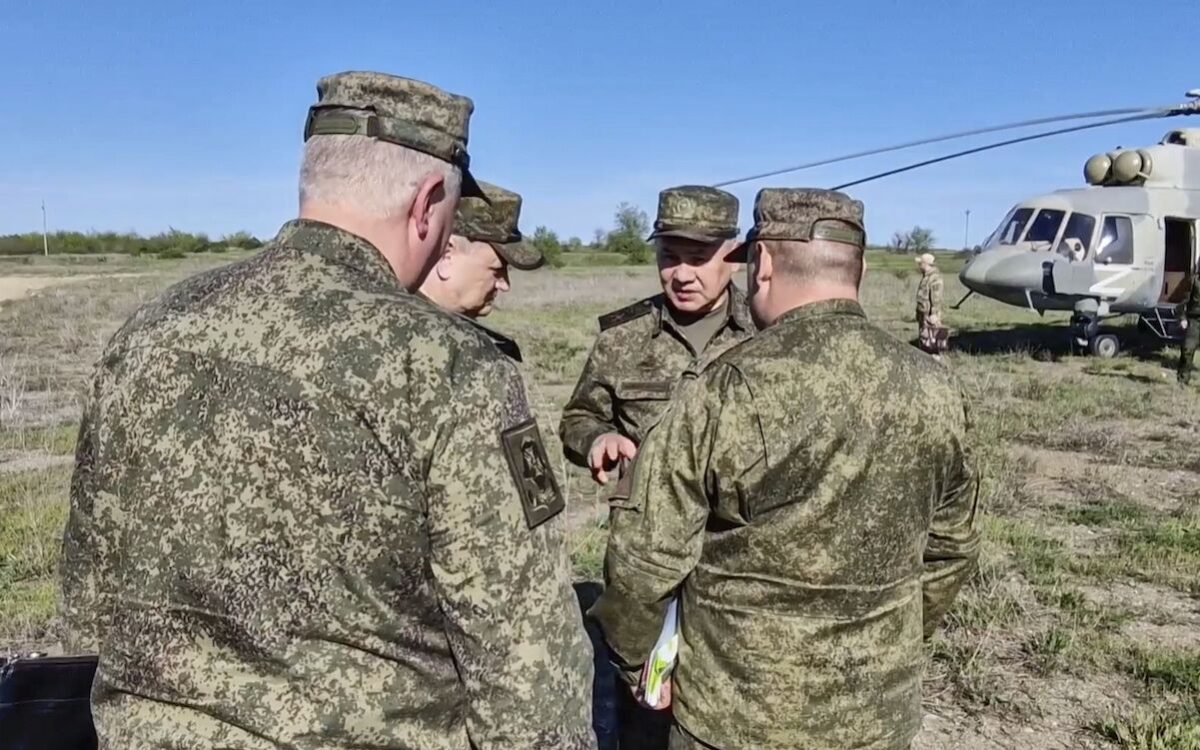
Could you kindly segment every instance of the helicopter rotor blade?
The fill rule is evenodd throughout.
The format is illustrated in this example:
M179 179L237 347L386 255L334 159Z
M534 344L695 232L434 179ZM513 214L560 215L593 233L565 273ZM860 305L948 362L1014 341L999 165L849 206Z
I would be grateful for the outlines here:
M840 190L938 163L1015 144L1032 141L1064 134L1114 125L1170 116L1170 112L1160 112L1146 113L1047 131L984 145L917 162L871 175L867 177L838 185L831 189Z
M1059 122L1125 115L1145 115L1156 117L1187 113L1196 103L1192 102L1188 104L1135 108L1126 108L1044 117L941 135L895 145L867 150L719 182L711 186L719 188L813 168L901 150L979 135ZM1125 120L1114 120L1110 124Z

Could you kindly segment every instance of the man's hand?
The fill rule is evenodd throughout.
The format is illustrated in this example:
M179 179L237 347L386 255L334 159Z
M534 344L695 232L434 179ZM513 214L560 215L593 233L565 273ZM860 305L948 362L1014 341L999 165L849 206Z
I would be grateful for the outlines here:
M1182 330L1186 330L1188 327L1188 320L1185 318L1179 321L1180 326Z
M591 471L593 480L602 485L608 482L608 472L616 468L621 459L633 459L637 452L637 447L631 440L617 433L607 433L598 437L593 443L588 456L588 464Z
M654 710L665 710L671 707L672 700L672 682L669 676L664 680L660 693L660 705L656 706L649 706L644 699L644 692L649 664L643 666L641 677L638 684L629 686L634 699L642 706Z

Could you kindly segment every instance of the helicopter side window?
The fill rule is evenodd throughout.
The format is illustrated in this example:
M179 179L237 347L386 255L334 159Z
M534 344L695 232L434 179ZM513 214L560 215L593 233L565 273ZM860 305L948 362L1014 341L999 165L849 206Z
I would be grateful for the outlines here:
M1102 232L1096 254L1096 261L1102 263L1133 264L1133 235L1131 219L1127 216L1105 216Z
M1041 209L1031 224L1025 238L1025 242L1053 243L1057 236L1065 215L1065 211L1052 209Z
M1067 220L1063 235L1056 248L1056 252L1075 261L1083 260L1087 257L1095 227L1095 218L1091 215L1080 213L1072 213Z
M998 234L1000 244L1013 245L1018 241L1022 234L1033 213L1033 209L1029 208L1021 208L1012 213L1011 216Z

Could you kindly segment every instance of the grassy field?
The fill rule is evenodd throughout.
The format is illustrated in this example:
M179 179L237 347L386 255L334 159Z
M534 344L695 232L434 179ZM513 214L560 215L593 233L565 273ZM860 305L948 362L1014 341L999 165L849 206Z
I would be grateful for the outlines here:
M1173 384L1173 347L1135 346L1115 360L1098 360L1071 352L1061 316L1042 317L975 297L947 316L956 333L947 363L960 377L972 400L979 461L983 468L984 547L980 570L931 644L926 680L926 720L916 748L1063 748L1200 749L1200 396ZM0 279L12 290L38 289L0 302L0 650L54 646L55 573L78 412L92 363L104 341L136 306L178 278L243 256L230 254L171 261L143 258L0 261ZM517 338L525 353L525 379L546 435L554 435L558 416L594 337L596 315L656 291L655 273L648 267L574 267L519 275L489 323ZM914 337L912 303L917 277L911 258L872 254L863 300L873 320L907 341ZM597 576L605 537L602 495L581 473L563 464L560 468L569 497L575 561L580 577ZM956 301L963 293L946 258L947 300Z

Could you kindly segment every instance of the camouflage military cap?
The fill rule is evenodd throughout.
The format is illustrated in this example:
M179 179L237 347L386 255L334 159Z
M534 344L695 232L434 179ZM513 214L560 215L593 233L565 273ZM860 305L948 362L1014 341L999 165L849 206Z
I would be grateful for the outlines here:
M375 138L419 151L451 163L462 170L463 182L462 195L483 197L483 193L469 171L468 138L469 120L475 106L469 98L449 93L422 81L376 72L349 71L322 77L317 84L318 102L309 109L304 135L306 142L312 135L358 135Z
M815 239L824 239L861 246L865 246L864 210L862 202L837 191L813 188L764 188L757 193L754 209L755 224L746 241L775 239L780 240L807 241Z
M665 189L659 193L658 210L653 231L648 239L660 237L677 237L702 242L713 242L737 237L739 202L735 196L722 190L705 186L686 185Z
M533 270L543 265L545 259L542 253L521 234L518 225L522 200L521 195L482 181L480 185L488 198L488 202L474 197L461 199L456 215L453 232L470 240L490 243L503 259L516 268L523 270Z

